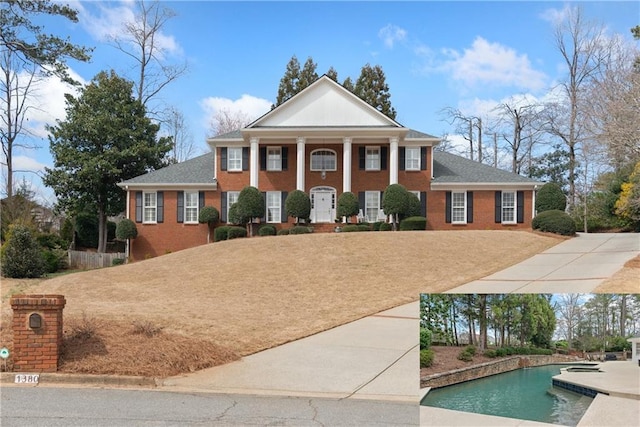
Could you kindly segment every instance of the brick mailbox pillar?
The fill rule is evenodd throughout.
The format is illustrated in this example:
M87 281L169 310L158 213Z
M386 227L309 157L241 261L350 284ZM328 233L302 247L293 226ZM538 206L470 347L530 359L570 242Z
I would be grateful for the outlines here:
M57 371L63 336L63 311L66 301L63 295L15 295L9 300L13 313L12 325L13 331L13 348L14 370L21 371L53 372Z

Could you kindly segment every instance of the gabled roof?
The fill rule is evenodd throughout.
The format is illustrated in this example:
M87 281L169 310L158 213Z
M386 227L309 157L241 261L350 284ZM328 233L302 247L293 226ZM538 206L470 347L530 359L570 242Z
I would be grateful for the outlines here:
M214 152L209 153L190 159L180 163L174 164L122 182L118 184L121 188L134 187L152 187L157 189L165 187L181 187L188 188L217 189L217 183L214 177Z
M445 152L433 150L433 172L434 178L432 179L431 188L435 190L459 187L477 188L503 186L509 186L527 188L532 188L536 185L541 185L542 183L526 177L489 166L460 156Z
M343 127L377 127L404 128L399 123L385 115L327 76L323 75L305 89L250 124L245 129L247 130L266 127L291 127L295 128L306 127Z

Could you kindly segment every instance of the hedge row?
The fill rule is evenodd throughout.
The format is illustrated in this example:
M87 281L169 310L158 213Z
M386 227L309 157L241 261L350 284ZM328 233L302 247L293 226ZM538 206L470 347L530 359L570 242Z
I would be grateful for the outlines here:
M214 232L214 242L239 238L247 237L247 231L244 227L234 226L222 226L216 228Z
M551 355L555 352L550 349L546 349L534 347L504 347L502 348L486 350L484 353L485 356L493 358L496 357L501 357L513 355Z

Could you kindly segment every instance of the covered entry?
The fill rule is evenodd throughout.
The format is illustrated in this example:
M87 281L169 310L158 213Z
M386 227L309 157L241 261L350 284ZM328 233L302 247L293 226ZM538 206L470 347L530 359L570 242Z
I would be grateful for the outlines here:
M327 223L334 222L336 215L336 189L331 187L315 187L310 190L311 208L311 223Z

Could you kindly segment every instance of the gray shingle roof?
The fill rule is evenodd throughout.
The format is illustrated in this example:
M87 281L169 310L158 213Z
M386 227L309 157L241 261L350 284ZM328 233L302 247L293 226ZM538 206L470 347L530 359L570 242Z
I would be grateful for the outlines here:
M152 172L124 181L119 185L154 184L199 184L210 185L215 183L214 176L214 153L210 152L201 156L190 159L180 163L170 165Z
M510 184L536 184L540 182L523 176L502 170L461 157L450 153L439 151L434 151L434 164L433 168L434 178L431 183L487 183Z
M409 129L409 131L406 136L405 138L408 139L420 139L424 138L433 139L438 139L435 136L418 131L411 129Z

